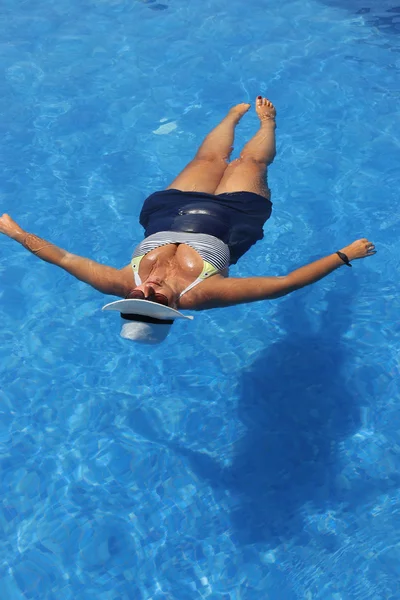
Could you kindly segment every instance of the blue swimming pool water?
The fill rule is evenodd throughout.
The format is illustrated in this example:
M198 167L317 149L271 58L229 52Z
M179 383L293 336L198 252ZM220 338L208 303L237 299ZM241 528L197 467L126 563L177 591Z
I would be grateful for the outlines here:
M178 1L3 0L1 11L1 211L10 213L23 227L74 252L118 267L128 263L134 242L142 236L136 219L145 195L168 184L194 153L204 135L234 102L252 101L258 93L269 95L278 108L278 156L269 173L275 208L264 237L232 270L233 275L281 274L365 235L377 243L378 254L282 300L198 314L192 324L176 323L174 332L161 348L139 349L118 338L118 318L100 313L105 298L3 237L0 241L0 383L1 502L0 587L3 600L296 600L399 599L400 476L399 339L398 167L400 156L398 9L394 2L289 1ZM238 130L235 154L258 126L254 114L245 116Z

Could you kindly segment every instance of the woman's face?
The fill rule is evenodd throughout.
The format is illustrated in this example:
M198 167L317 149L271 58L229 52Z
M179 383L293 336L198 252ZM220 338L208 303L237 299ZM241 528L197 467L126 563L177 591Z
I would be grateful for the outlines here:
M159 279L156 278L151 280L150 279L135 288L128 294L127 298L132 299L144 299L164 305L172 308L176 308L178 303L179 295L175 293L169 285Z

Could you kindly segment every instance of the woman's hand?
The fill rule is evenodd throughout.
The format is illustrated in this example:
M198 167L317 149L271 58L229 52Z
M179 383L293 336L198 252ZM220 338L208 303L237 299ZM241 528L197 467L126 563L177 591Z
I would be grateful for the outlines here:
M357 259L363 258L374 255L376 252L374 244L367 239L363 238L353 242L353 243L341 249L341 252L345 253L350 261Z
M12 239L19 241L24 234L25 233L23 229L7 214L3 214L0 218L0 233L4 234Z

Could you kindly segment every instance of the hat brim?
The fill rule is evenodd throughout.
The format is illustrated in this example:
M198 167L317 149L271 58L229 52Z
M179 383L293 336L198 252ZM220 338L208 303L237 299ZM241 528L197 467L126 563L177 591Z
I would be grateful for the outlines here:
M106 304L101 310L107 310L118 311L124 314L148 316L155 319L166 320L170 320L183 319L192 320L193 316L185 315L177 310L170 307L143 299L122 299Z

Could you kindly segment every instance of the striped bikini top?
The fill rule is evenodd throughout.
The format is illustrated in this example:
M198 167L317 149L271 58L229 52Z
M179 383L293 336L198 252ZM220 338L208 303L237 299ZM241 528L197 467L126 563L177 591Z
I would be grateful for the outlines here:
M144 256L156 248L169 244L185 244L191 247L200 255L203 260L203 268L199 276L188 286L180 293L180 298L187 292L210 276L223 271L229 267L230 259L230 253L228 245L217 238L207 234L169 231L163 231L151 235L146 238L135 248L131 264L133 270L135 283L137 285L141 285L142 281L139 275L139 269L140 263Z

